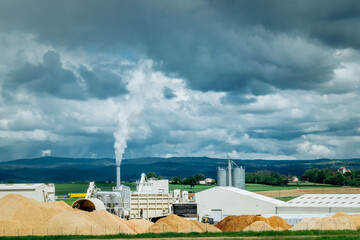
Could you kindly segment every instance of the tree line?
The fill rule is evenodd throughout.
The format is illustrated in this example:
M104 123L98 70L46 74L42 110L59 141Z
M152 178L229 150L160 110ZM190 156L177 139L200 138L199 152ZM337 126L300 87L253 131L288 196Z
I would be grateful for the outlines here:
M246 173L245 176L245 182L248 183L256 183L277 186L283 186L287 185L289 181L287 176L283 174L279 174L279 173L273 171L261 170L262 171L258 171L251 173Z
M307 181L316 183L333 184L333 185L360 186L360 171L345 172L344 174L328 168L323 169L313 168L314 169L309 169L304 172L300 179L303 181Z
M170 184L175 184L190 185L190 187L194 187L195 185L199 184L200 181L204 180L205 177L204 174L200 173L201 174L195 174L194 176L190 176L186 178L182 178L179 176L175 176L170 179ZM161 176L157 176L155 172L150 172L146 174L147 179L148 178L156 178L160 180L164 178ZM215 181L211 183L214 184L217 182Z

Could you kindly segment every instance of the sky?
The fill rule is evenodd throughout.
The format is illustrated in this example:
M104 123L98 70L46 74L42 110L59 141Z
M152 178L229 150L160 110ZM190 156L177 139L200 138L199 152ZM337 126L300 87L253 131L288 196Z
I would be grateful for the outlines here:
M98 158L107 157L114 158L114 132L126 131L128 135L123 158L189 156L202 156L224 158L228 155L238 159L262 159L285 160L331 158L356 158L360 156L360 87L360 0L300 0L252 0L246 1L194 0L135 0L129 1L59 0L1 0L0 8L0 161L47 156L81 157ZM120 121L125 115L128 121Z

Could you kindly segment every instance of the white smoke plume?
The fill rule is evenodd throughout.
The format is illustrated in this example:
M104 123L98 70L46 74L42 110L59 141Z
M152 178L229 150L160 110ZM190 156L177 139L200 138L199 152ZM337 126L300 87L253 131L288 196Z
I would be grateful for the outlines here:
M138 67L134 70L129 71L125 79L127 83L127 89L129 93L126 97L125 101L119 107L117 118L118 125L116 130L113 135L115 139L114 147L115 149L116 165L120 166L124 152L127 146L127 143L134 129L133 123L135 122L138 116L144 108L147 100L158 96L162 93L163 83L157 79L157 73L152 72L152 60L141 61Z

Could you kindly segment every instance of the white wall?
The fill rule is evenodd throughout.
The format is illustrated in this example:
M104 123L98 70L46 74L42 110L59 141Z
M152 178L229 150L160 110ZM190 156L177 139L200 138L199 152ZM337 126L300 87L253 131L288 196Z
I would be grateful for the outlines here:
M0 198L1 198L10 193L17 194L43 202L51 202L55 201L55 188L53 184L45 185L47 184L0 184Z
M258 198L253 196L260 196L260 195L243 190L238 189L229 187L215 187L201 192L196 193L195 197L197 204L199 219L200 219L207 214L211 216L213 212L214 213L219 214L220 209L222 214L222 219L230 215L257 214L275 214L276 210L275 207L279 204L284 202L269 198L262 195ZM231 191L231 189L235 189L235 191ZM225 190L227 188L230 190Z

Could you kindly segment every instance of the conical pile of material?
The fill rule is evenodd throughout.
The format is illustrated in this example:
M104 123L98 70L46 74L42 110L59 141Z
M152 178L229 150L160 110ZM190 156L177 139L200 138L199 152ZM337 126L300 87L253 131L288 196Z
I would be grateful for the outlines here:
M254 222L248 226L243 229L243 231L252 231L256 232L265 231L271 231L275 230L267 223L262 221L258 221Z
M153 224L152 222L144 219L132 219L128 221L127 220L128 225L137 233L148 233L150 228Z
M273 228L277 228L280 230L288 229L292 227L288 224L287 224L285 220L279 217L275 217L267 218L261 216L251 215L242 215L238 216L229 216L225 218L215 226L224 232L238 232L243 230L250 225L255 222L264 222L271 226Z
M338 216L340 217L336 217L312 218L306 218L304 219L292 228L290 229L293 230L347 230L345 229L352 230L357 230L357 226L355 221L349 216Z
M216 227L212 226L206 226L205 224L195 221L193 221L187 220L183 218L172 214L166 217L159 220L151 226L148 232L154 233L173 232L180 232L184 233L195 232L207 232L205 231L217 232Z
M205 224L196 220L190 220L191 224L192 223L202 230L202 232L222 232L221 230L214 226L209 224Z
M278 216L273 216L269 218L268 219L270 226L276 230L288 230L293 227L289 224L282 218Z
M345 213L341 212L339 212L335 214L331 217L335 218L342 217L347 217L345 216L349 217L355 221L356 227L358 229L360 229L360 215L349 215Z
M339 212L335 213L332 217L334 218L346 216L350 216L349 215L343 212Z
M120 233L135 234L134 230L126 224L126 221L122 220L116 216L105 211L99 211L89 212L73 209L63 202L49 203L45 203L14 194L9 194L0 199L0 229L2 235L9 236L40 235L66 235L71 234L78 235L82 234L91 235L115 234Z

